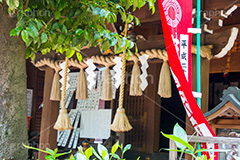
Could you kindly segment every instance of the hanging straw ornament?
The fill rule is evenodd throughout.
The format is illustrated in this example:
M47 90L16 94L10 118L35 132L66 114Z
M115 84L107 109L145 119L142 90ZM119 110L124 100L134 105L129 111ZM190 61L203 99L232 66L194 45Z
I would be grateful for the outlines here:
M134 61L134 65L132 71L131 79L130 84L130 96L142 96L143 93L140 87L141 82L140 77L140 73L141 75L140 69L138 63L138 61L137 57L132 54L132 57L129 59L132 59Z
M63 81L62 98L62 107L60 111L60 113L55 124L53 128L56 130L62 131L65 130L71 129L73 128L70 122L70 120L69 116L65 107L66 88L67 84L67 80L68 64L68 59L66 56L65 63L64 74Z
M160 73L159 79L158 92L159 95L164 98L171 98L172 94L171 89L171 83L170 70L168 62L168 59L166 51L157 50L158 54L160 59L163 59L163 62L162 67Z
M126 50L124 49L122 57L122 70L121 83L120 90L119 105L112 124L111 125L111 130L115 131L116 132L123 132L131 130L132 128L131 124L130 124L128 119L125 113L125 109L123 108L124 94L125 81L126 63ZM125 38L127 34L128 25L126 22L125 27L123 33Z
M83 62L78 62L77 58L76 60L74 60L70 59L69 62L71 66L75 67L80 68L80 72L79 73L77 86L76 93L76 99L88 99L88 94L87 81L86 76L84 70L88 65L84 62L86 62L86 60L81 61Z
M115 63L113 61L113 57L112 57L94 56L96 57L92 57L90 58L94 59L94 63L96 63L106 66L106 69L104 75L102 88L102 92L101 99L105 101L111 101L112 99L112 77L110 72L110 68L109 67L114 65Z
M55 61L57 62L50 61L53 62L49 65L51 65L51 69L52 67L55 71L55 72L52 85L50 97L50 100L55 101L60 101L61 99L60 83L59 81L60 79L59 70L60 72L61 68L59 65L59 62Z

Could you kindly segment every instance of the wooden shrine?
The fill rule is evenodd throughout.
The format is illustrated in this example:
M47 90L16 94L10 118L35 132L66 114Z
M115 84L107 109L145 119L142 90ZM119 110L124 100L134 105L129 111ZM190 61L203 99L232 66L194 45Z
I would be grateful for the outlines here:
M218 105L208 112L204 114L213 130L218 136L221 136L221 129L229 129L229 131L240 129L240 118L239 120L240 114L240 89L236 87L229 87L229 88L223 91L223 95L221 99L221 101Z

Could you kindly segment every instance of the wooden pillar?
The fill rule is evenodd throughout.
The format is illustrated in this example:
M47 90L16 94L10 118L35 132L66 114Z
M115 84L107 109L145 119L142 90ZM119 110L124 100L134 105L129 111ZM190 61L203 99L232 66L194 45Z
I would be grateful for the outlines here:
M145 113L147 113L146 131L145 146L145 151L148 153L152 153L159 150L159 146L160 128L160 111L161 99L159 95L157 94L158 86L159 75L161 66L161 64L157 63L159 64L150 64L149 68L148 69L148 86L145 91L144 94L144 107Z
M57 146L57 131L53 129L53 127L57 119L57 117L59 113L59 102L55 101L51 101L50 98L51 88L54 74L54 70L48 67L46 67L45 72L44 90L43 101L43 106L42 115L41 126L40 137L39 148L44 150L47 148L55 149ZM41 152L39 152L38 156L39 160L45 160L44 156L46 155Z

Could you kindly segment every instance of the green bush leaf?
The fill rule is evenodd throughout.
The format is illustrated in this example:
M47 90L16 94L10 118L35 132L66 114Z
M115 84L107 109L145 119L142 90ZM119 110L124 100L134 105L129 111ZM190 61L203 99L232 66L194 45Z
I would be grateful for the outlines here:
M23 40L27 45L29 40L29 35L27 31L25 30L24 29L21 33L21 36Z
M10 36L18 36L23 28L24 27L17 27L13 29L10 31Z
M173 130L173 135L178 137L186 142L189 141L187 139L187 135L184 129L180 126L178 125L180 124L176 123ZM186 146L181 144L181 143L176 142L177 147L183 150L187 147Z
M180 143L185 146L193 153L194 153L194 149L190 144L178 137L173 135L165 134L162 132L160 133L164 134L162 135L176 142Z
M108 157L109 157L107 148L100 144L98 144L97 149L99 154L103 157L107 156Z
M29 22L29 27L33 32L34 33L34 37L33 38L38 36L39 34L37 29L35 23L31 22Z
M64 155L70 154L72 151L71 149L69 152L67 152L56 154L55 158L56 156L56 158Z
M54 15L55 15L55 19L58 19L56 20L60 19L61 16L61 12L60 11L56 11Z
M86 158L88 159L93 155L93 151L91 147L89 147L85 152Z
M98 153L97 153L93 147L91 147L94 155L95 156L100 160L102 160Z
M48 148L46 148L46 151L50 153L52 155L54 155L54 151Z
M66 51L66 55L69 59L70 58L75 54L75 50L69 49Z
M81 62L82 61L82 57L81 53L78 52L76 53L78 61Z
M127 144L124 148L123 150L123 154L127 151L131 149L131 144Z
M44 153L50 154L52 153L44 150L43 150L33 147L28 146L24 144L22 144L25 148L30 149L36 150Z
M41 36L41 42L43 43L47 42L48 38L47 34L46 33L42 33Z
M72 41L72 47L76 47L78 44L79 46L79 44L81 41L81 39L77 37L74 37Z
M119 145L119 141L118 141L112 146L111 153L113 156L114 154L117 150Z

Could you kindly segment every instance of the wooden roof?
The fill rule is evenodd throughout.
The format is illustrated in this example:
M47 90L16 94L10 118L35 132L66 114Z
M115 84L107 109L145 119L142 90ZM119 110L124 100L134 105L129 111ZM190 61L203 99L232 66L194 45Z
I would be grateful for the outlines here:
M210 121L216 118L221 117L232 117L237 116L235 117L240 117L240 89L236 87L229 87L228 89L223 91L223 95L221 99L222 100L218 105L208 112L203 115Z

